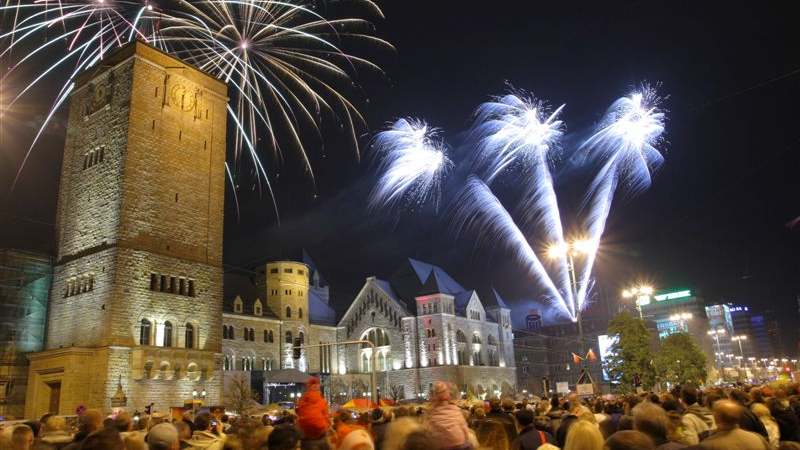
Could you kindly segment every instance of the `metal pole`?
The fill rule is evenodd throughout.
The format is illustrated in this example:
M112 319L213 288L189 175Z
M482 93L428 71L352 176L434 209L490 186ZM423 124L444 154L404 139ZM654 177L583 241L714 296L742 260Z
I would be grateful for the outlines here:
M577 281L575 271L574 260L572 254L568 252L569 273L571 278L574 304L576 312L576 318L578 325L580 344L581 357L585 354L584 341L582 323L582 316L578 296Z

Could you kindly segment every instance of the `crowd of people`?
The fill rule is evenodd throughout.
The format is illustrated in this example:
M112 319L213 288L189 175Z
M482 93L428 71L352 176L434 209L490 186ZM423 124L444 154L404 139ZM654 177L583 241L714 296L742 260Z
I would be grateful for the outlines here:
M124 412L108 418L98 409L84 412L74 433L63 416L48 415L39 420L7 427L0 432L0 450L167 450L194 449L217 450L616 450L669 450L688 449L733 450L800 450L800 389L792 384L779 388L745 386L734 389L697 389L688 385L666 393L646 393L583 399L574 394L535 401L492 398L480 404L453 401L454 385L440 381L432 384L428 403L380 407L362 411L343 409L333 412L321 394L318 380L313 379L293 411L286 410L279 416L233 417L216 410L184 415L181 421L170 422L164 417L134 417Z

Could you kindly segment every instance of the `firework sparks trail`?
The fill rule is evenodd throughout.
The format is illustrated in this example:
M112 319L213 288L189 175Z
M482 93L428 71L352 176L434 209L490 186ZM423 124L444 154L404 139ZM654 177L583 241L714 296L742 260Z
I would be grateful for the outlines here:
M428 126L424 121L410 118L398 120L387 129L377 134L373 142L377 157L382 158L378 169L381 173L377 184L370 197L370 209L389 208L401 202L420 205L432 197L434 205L438 207L442 177L452 168L452 162L447 158L445 146L438 137L439 130Z
M455 208L452 225L454 233L458 235L467 230L473 230L480 236L478 244L487 244L493 246L501 244L508 248L516 262L527 269L532 276L538 281L547 292L546 296L556 308L557 313L566 317L574 317L573 313L564 300L559 290L552 281L537 255L521 231L508 212L494 195L486 184L475 176L470 176L465 187L458 195L454 202Z
M521 91L513 92L481 105L477 110L471 137L475 142L475 160L479 170L483 170L488 184L504 171L514 168L520 169L524 192L519 208L523 225L543 231L546 243L564 247L564 234L552 177L550 169L559 147L559 140L564 131L563 121L558 118L563 109L564 104L550 112L545 103ZM559 282L566 308L571 310L574 316L574 304L565 254L557 262Z
M59 50L65 55L49 67L39 68L33 82L22 88L15 101L30 91L34 85L59 76L64 87L52 103L51 118L68 97L75 75L99 62L107 52L135 39L144 40L229 83L232 89L230 113L238 130L233 139L234 151L228 178L236 180L241 155L250 157L258 184L265 180L274 200L268 175L260 156L264 150L270 150L277 164L284 156L284 148L295 148L313 184L313 169L299 129L310 130L320 139L323 119L338 123L353 144L358 158L357 129L367 124L345 91L357 90L356 79L363 70L384 74L379 67L368 59L347 53L341 47L346 44L361 44L382 49L393 49L389 43L372 35L374 28L368 20L350 16L328 20L317 11L328 4L265 0L232 0L176 1L163 8L149 1L105 0L37 0L32 3L8 0L0 6L0 57L11 58L14 52L28 55L14 62L4 78L15 71L36 66L35 55ZM383 13L372 0L354 0L355 9L348 7L347 12L357 11L381 18ZM68 77L63 77L61 68L74 63Z
M660 168L664 160L662 155L655 147L664 131L665 114L659 109L660 98L653 87L644 84L641 89L614 102L598 126L598 131L583 143L581 147L593 155L606 160L590 186L585 202L587 212L584 223L588 238L588 250L578 278L578 305L582 308L585 302L591 273L599 245L617 188L621 185L629 194L635 194L649 188L652 180L652 174Z

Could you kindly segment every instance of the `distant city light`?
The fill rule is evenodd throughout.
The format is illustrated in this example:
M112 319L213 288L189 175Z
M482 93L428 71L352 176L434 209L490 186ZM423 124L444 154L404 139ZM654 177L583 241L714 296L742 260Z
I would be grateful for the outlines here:
M656 301L661 301L678 299L685 298L693 296L692 295L690 290L682 290L684 291L679 291L665 294L661 294L654 296Z

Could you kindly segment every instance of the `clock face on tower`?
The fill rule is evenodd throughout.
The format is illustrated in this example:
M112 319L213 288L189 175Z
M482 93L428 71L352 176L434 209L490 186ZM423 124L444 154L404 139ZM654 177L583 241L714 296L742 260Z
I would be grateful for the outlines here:
M102 106L107 102L108 98L109 88L107 84L103 83L95 86L92 96L92 106L96 109Z
M178 84L172 88L172 104L176 107L184 111L190 111L194 108L195 104L195 98L194 94L189 91L184 85Z

